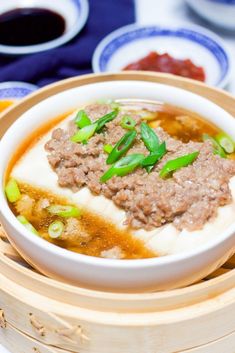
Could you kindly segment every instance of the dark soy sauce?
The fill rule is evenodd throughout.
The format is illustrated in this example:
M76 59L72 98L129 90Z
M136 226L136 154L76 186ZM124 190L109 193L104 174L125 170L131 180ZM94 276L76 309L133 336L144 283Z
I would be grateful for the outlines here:
M65 29L65 20L62 16L57 13L47 9L41 8L19 8L0 14L0 44L4 45L13 46L21 46L34 45L44 43L55 39L59 37L64 33Z

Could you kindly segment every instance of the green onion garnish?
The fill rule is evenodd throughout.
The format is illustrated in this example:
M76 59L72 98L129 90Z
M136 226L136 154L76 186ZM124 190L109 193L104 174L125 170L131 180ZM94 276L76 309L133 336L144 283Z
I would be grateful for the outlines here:
M155 152L159 145L159 140L156 134L153 129L143 122L142 124L141 122L141 138L143 141L147 149L151 152Z
M203 134L202 137L203 141L210 140L212 144L214 149L214 154L216 154L220 156L222 158L226 158L226 154L224 150L221 146L216 140L216 139L207 134Z
M103 146L103 149L105 153L110 154L112 152L113 148L113 146L109 144L107 144Z
M225 133L222 132L218 134L215 137L216 140L225 151L226 153L230 154L234 152L235 148L235 144L233 140L230 136Z
M7 183L5 189L5 191L8 201L12 203L17 201L19 200L21 196L21 192L20 191L17 183L15 179L11 178Z
M136 124L136 121L134 119L127 115L126 115L121 119L121 123L120 124L122 128L129 130L133 130Z
M64 205L52 205L48 207L47 208L48 212L54 215L55 215L66 218L71 217L76 217L80 216L81 212L78 208L74 206Z
M101 176L100 180L102 183L105 182L114 176L124 176L130 173L136 169L141 163L145 157L143 154L133 154L124 157L118 161Z
M112 120L116 117L118 113L118 108L110 113L107 114L102 117L94 122L93 124L87 125L82 128L74 135L70 138L71 141L76 143L79 142L86 144L89 139L93 136L95 132L99 132L104 126L106 123Z
M84 142L86 143L94 134L96 130L97 126L96 122L95 124L93 124L86 126L81 129L74 135L70 138L72 142Z
M28 228L28 230L36 235L38 235L38 232L34 227L24 216L20 215L18 216L17 217L18 221L23 225L24 225L27 230Z
M59 238L62 234L64 229L64 225L63 222L57 220L57 221L52 222L49 226L48 229L48 233L51 238L56 239L54 238Z
M75 124L81 129L85 127L86 126L87 126L91 125L91 121L88 116L84 110L80 110L77 114L75 120Z
M107 159L106 163L109 164L111 164L115 162L125 154L130 148L134 141L137 134L136 131L129 131L131 132L127 132L116 144L113 148Z
M111 99L100 99L96 102L99 104L106 104L110 105L112 109L115 109L120 107L120 104L117 102Z
M103 128L105 124L113 120L118 114L119 110L117 109L116 109L111 112L107 114L100 118L95 122L97 126L95 131L98 132Z
M149 165L145 167L144 167L147 172L148 173L152 172L151 171L154 167L154 165Z
M120 108L120 104L117 102L113 101L109 103L112 109L119 109Z
M165 140L163 143L159 145L155 152L153 152L144 159L141 164L144 167L152 166L152 167L165 155L167 151L166 150L166 145Z
M193 163L194 160L198 157L199 153L198 151L197 151L190 154L185 155L172 160L170 160L167 162L166 163L160 171L159 176L162 178L164 178L168 176L179 169L183 167L185 167Z

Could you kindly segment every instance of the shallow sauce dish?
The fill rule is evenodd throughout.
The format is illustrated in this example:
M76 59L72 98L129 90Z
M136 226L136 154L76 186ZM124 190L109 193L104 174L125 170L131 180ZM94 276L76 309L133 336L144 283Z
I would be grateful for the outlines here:
M62 0L58 2L49 2L45 0L33 0L29 2L24 2L17 0L11 0L7 1L1 1L0 8L0 17L5 16L1 24L5 26L2 27L3 37L7 36L10 42L15 44L5 44L0 42L0 53L8 55L22 55L40 52L58 47L66 43L76 36L83 28L87 20L89 12L89 5L87 0ZM40 26L37 21L40 21L40 16L34 18L34 22L30 20L26 19L25 23L26 25L26 31L22 30L22 16L19 15L19 21L15 25L15 29L20 28L20 33L26 33L22 43L17 45L15 37L17 37L14 32L14 22L9 20L14 18L12 12L17 11L22 15L29 15L30 11L35 11L33 10L49 11L53 14L60 17L64 24L64 31L53 39L45 40L37 44L33 44L27 41L27 26L33 23L37 23L38 31L36 27L33 35L37 36L38 32L40 33ZM10 24L9 29L5 27L7 20Z
M223 87L227 84L230 77L231 69L231 64L230 53L221 39L212 32L199 26L194 25L180 26L169 24L171 25L158 26L154 25L150 26L140 26L133 24L118 29L106 36L98 45L93 55L92 64L94 72L117 72L122 70L130 64L144 58L151 52L156 52L159 54L168 54L175 59L184 60L190 59L195 66L203 68L205 75L205 82L211 85ZM168 64L165 72L172 73L169 70ZM167 59L162 57L162 64Z
M1 212L1 220L8 234L11 241L26 260L42 272L50 276L87 287L105 290L129 291L160 290L174 288L191 283L205 276L224 262L234 251L235 224L231 224L222 232L211 238L204 244L194 249L176 254L153 258L137 260L120 260L92 257L71 252L49 243L39 237L34 236L19 223L10 209L6 200L3 185L5 172L8 164L20 143L30 134L49 120L90 103L102 99L133 99L159 101L189 110L198 114L219 127L235 138L235 123L232 117L217 105L201 97L186 91L166 85L148 82L137 81L114 81L89 84L58 93L40 102L26 112L14 123L1 140L0 148L3 152L0 164L1 190L0 198ZM42 180L44 175L38 175L38 181Z

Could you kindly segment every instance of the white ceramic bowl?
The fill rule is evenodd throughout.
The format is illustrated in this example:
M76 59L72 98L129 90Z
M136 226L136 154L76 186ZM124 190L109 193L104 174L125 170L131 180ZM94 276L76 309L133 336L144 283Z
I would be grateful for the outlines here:
M156 51L161 54L166 53L178 59L191 59L194 64L202 67L205 71L207 84L215 86L223 87L227 84L231 74L231 62L230 53L222 39L212 32L202 27L194 25L178 25L172 24L140 26L133 24L118 29L106 36L98 45L93 55L92 62L93 72L117 72L123 69L127 65L144 57L152 51Z
M37 236L33 236L25 227L18 222L9 207L4 194L3 185L4 174L9 161L21 141L30 133L49 119L85 104L103 98L130 98L158 100L194 111L221 127L235 138L235 119L221 108L208 100L179 88L158 83L139 81L123 81L99 82L78 87L55 94L35 105L24 113L20 117L9 129L0 142L0 152L1 156L0 163L0 219L8 233L9 239L27 261L31 263L42 272L50 276L87 287L106 290L127 291L159 290L173 288L189 284L207 275L225 262L229 255L233 254L235 247L235 222L219 236L206 244L192 251L163 257L139 260L113 260L87 256L71 252L51 244ZM44 176L39 174L39 178Z
M187 4L196 12L202 17L212 23L220 27L231 30L235 30L235 0L186 0Z
M30 7L43 8L53 11L61 15L65 20L65 32L59 37L51 41L35 45L21 46L12 46L4 45L0 44L0 54L17 55L21 55L30 54L50 49L55 48L64 44L70 40L81 31L87 20L89 11L89 6L87 0L61 0L57 1L39 0L32 0L28 1L20 0L0 0L0 14L18 8Z

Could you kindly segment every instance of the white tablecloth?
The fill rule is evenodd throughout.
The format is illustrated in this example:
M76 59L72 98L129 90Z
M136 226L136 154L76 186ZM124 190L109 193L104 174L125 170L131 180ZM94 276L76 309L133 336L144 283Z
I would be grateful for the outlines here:
M211 26L192 12L189 8L185 5L184 0L136 0L136 15L138 24L142 24L177 23L192 23L201 25L206 27L214 31L218 34L225 40L227 44L230 49L233 56L235 59L235 35ZM235 64L234 66L231 81L227 88L231 92L235 94ZM7 350L6 350L0 343L0 353L11 353ZM19 352L21 351L19 346ZM92 0L97 1L99 0Z

